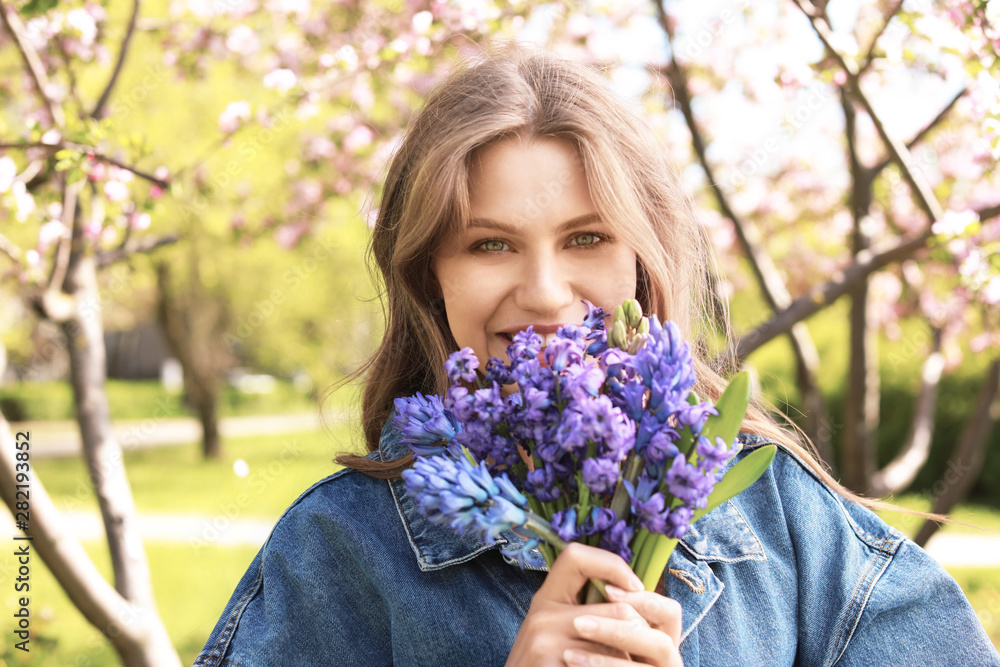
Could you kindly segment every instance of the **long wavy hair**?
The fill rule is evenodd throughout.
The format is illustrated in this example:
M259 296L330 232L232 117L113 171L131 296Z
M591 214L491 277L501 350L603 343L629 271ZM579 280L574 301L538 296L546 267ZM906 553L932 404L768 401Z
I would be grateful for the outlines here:
M620 240L635 249L637 256L637 298L645 312L674 321L694 347L698 395L716 400L726 385L723 373L708 362L714 310L727 307L716 300L711 285L716 270L713 253L677 173L641 114L611 90L602 75L585 65L568 61L539 50L510 43L493 46L474 61L464 63L430 93L424 105L411 121L389 167L369 249L380 283L386 331L376 353L356 374L364 378L361 419L368 451L378 450L380 432L392 412L394 398L418 392L442 394L448 386L442 363L456 348L431 270L431 256L448 235L463 227L470 218L469 166L477 149L513 136L564 139L576 146L595 208ZM859 498L839 485L824 468L807 439L779 425L756 399L749 409L742 431L759 434L793 452L840 495L879 507L883 503ZM338 462L375 477L395 477L410 464L412 456L382 462L352 453L337 457Z

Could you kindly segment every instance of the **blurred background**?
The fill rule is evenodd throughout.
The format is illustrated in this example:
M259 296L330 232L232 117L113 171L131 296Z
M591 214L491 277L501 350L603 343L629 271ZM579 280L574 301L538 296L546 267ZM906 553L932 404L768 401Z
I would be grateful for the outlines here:
M305 488L334 471L335 454L364 447L354 421L356 384L327 391L359 366L379 339L381 311L364 252L388 159L412 112L449 67L497 38L536 43L600 69L618 92L644 111L690 190L719 259L718 294L731 305L706 332L734 329L740 343L717 342L717 355L752 367L762 395L806 432L836 476L851 489L914 509L946 512L969 525L937 527L909 514L883 515L937 557L964 587L993 642L1000 645L1000 184L996 168L1000 152L1000 1L677 1L495 2L459 0L149 0L121 1L0 0L0 414L4 521L11 548L0 549L1 665L191 664L277 517ZM30 436L30 653L16 648L18 501L14 432Z

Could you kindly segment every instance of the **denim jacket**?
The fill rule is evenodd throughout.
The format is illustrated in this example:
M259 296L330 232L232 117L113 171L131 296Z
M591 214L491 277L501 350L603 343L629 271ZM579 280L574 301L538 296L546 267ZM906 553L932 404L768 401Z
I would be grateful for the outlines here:
M790 453L780 448L771 466L751 488L696 522L669 559L664 592L682 604L682 656L687 667L700 665L809 666L913 665L1000 666L1000 658L956 582L923 550L861 506L838 497ZM510 530L492 547L430 523L418 513L400 480L380 480L346 469L313 485L284 513L239 584L194 665L257 667L267 665L429 665L440 666L503 665L544 572L521 569L501 555L499 546L523 540ZM407 451L387 425L375 457L396 458ZM736 459L766 442L756 436L742 435Z

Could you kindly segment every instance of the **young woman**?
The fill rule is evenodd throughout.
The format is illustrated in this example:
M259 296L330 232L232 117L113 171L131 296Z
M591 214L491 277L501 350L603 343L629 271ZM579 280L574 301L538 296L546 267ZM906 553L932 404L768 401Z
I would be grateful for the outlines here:
M412 123L389 169L371 247L384 284L386 335L366 369L362 421L370 455L339 458L348 467L311 487L287 510L240 583L195 665L618 665L631 661L657 665L1000 665L1000 660L959 587L940 566L831 479L812 455L757 408L751 409L738 442L742 454L769 441L781 447L769 470L750 489L697 522L671 557L658 592L645 592L625 562L612 553L572 544L547 573L520 569L494 548L431 524L417 513L398 476L412 459L390 425L394 398L419 392L442 393L447 384L442 365L449 353L467 345L482 359L504 356L512 334L530 326L549 335L562 323L583 321L585 299L606 309L634 296L646 311L674 321L694 341L706 316L712 260L689 201L647 127L591 70L541 53L508 46L459 71L434 91ZM582 606L577 595L588 577L609 582L609 603ZM717 399L724 381L702 360L696 391ZM524 538L509 531L500 542L519 544Z

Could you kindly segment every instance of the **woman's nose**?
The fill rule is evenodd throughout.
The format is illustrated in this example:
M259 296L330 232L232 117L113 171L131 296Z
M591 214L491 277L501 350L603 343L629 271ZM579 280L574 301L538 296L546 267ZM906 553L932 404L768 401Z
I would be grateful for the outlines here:
M515 304L522 310L545 316L556 316L574 303L575 299L570 277L565 269L551 255L532 258L521 277L515 300Z

